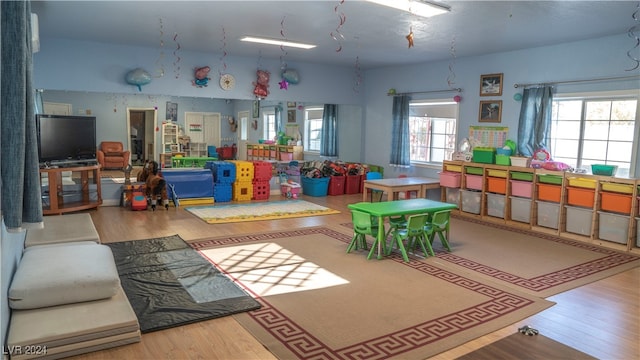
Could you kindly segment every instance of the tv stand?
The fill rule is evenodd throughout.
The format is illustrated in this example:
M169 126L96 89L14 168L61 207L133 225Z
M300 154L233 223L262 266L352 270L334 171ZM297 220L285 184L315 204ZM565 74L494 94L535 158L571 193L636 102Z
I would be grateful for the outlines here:
M68 212L77 211L95 208L102 204L100 173L101 165L82 166L60 167L41 168L40 171L41 176L47 176L48 183L43 190L43 200L48 194L48 204L43 201L43 215L49 215L60 214ZM71 172L72 179L80 179L80 184L68 191L62 183L62 172ZM65 197L74 197L73 199L65 201ZM91 189L91 184L96 185Z

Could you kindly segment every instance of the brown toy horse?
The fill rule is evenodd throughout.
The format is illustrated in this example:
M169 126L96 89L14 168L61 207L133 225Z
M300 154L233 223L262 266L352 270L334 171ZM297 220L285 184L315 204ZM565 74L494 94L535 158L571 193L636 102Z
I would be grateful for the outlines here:
M137 182L145 182L146 192L146 196L150 201L152 210L155 211L158 197L162 200L164 206L168 211L169 205L166 182L161 173L157 161L147 161L144 166L142 171L137 176Z

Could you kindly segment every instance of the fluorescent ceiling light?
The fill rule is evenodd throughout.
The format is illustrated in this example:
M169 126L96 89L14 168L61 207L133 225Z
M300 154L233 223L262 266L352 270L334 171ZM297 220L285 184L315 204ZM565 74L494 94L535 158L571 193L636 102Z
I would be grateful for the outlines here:
M253 37L249 36L244 37L239 40L244 41L258 43L274 45L280 46L293 47L307 49L315 48L317 46L315 45L293 42L285 40L281 40L264 38Z
M446 13L450 11L450 7L444 4L442 4L424 0L367 0L370 2L406 11L419 16L426 17L430 17Z

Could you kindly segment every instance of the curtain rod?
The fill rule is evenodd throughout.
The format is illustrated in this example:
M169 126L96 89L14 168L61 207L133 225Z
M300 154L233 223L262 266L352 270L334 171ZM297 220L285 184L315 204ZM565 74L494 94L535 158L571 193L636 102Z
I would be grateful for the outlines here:
M603 78L585 79L577 80L557 81L553 82L531 83L521 84L515 83L513 88L525 87L537 85L546 85L565 84L570 83L593 82L603 81L616 80L624 80L637 78L640 79L640 75L633 75L631 76L607 77Z
M462 88L453 88L451 89L438 90L426 91L413 92L393 93L387 93L388 96L409 95L416 94L441 93L444 92L462 92Z

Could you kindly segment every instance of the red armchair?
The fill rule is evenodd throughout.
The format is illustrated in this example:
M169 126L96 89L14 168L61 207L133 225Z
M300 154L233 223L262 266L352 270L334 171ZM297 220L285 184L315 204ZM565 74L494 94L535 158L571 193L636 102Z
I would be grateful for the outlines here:
M121 142L109 141L103 141L97 151L97 155L98 161L101 165L103 169L112 168L122 169L128 166L130 158L130 151L123 149L123 145Z

